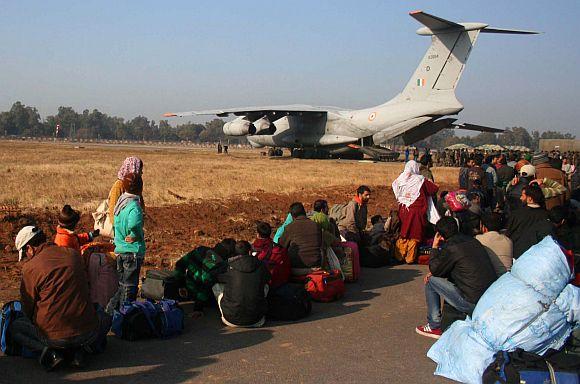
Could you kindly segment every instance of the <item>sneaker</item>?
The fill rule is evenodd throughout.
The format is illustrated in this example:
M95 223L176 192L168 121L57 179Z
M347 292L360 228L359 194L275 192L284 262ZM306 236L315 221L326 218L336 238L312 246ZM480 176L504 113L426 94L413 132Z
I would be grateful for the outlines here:
M431 328L429 324L427 324L423 326L416 327L415 331L419 334L428 337L436 339L440 338L442 334L442 330L440 328L434 329Z
M64 361L64 357L61 353L47 347L46 346L43 350L39 359L40 364L44 367L47 372L53 371L58 366Z

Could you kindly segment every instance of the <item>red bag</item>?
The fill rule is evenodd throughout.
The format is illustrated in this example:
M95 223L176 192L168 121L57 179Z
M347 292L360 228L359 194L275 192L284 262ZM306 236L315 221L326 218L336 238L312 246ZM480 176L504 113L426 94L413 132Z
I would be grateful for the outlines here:
M469 207L469 201L464 191L461 190L457 191L449 191L445 197L445 201L449 207L452 212L461 212L467 210Z
M344 249L345 255L348 259L348 263L352 265L352 274L345 274L345 280L348 282L354 282L358 280L360 275L360 258L358 246L356 242L343 242L340 244Z
M324 271L317 271L307 275L305 286L306 290L314 301L325 302L332 302L344 296L345 290L344 282L341 277L339 271L334 271L330 272Z

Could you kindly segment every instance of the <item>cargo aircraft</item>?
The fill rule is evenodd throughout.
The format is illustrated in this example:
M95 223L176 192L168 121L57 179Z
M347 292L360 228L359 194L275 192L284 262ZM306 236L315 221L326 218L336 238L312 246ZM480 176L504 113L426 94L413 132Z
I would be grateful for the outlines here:
M458 123L456 117L464 108L457 98L455 90L471 51L480 33L525 34L538 34L534 31L495 28L480 22L457 23L420 11L412 11L409 15L424 25L415 32L422 36L431 36L431 45L402 92L383 104L368 108L353 110L305 105L262 106L173 113L165 113L165 117L204 115L216 115L224 118L231 114L238 117L223 126L223 133L232 136L245 136L253 147L279 147L295 149L294 154L309 152L325 157L329 154L338 154L356 151L374 156L381 152L380 144L400 136L407 146L445 129L463 129L486 132L503 132L499 129L465 123Z

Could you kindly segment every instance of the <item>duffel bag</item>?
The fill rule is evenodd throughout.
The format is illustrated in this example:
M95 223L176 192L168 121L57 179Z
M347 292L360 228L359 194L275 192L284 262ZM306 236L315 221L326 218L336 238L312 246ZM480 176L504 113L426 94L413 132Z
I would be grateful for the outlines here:
M184 315L182 310L174 300L161 300L158 304L150 301L136 301L122 305L119 311L114 312L112 324L112 331L116 336L129 341L152 338L168 338L181 333L183 329L183 321Z
M271 320L290 321L295 321L304 318L310 314L312 307L311 300L303 285L299 284L284 284L273 290L270 291L267 298L268 306L267 318Z
M367 268L377 268L386 266L390 264L391 258L391 251L384 248L380 245L377 244L361 248L360 261L360 266Z
M148 270L145 277L142 281L141 288L141 297L157 301L162 299L179 300L186 300L188 297L187 292L185 289L185 280L176 276L176 272L165 270Z
M345 263L342 267L346 282L354 282L358 280L360 275L360 260L359 249L357 243L353 242L343 242L339 245L344 248L345 258Z
M345 286L341 276L340 271L334 271L330 272L326 271L316 271L307 275L305 285L305 289L314 301L325 302L332 302L344 296L345 290Z

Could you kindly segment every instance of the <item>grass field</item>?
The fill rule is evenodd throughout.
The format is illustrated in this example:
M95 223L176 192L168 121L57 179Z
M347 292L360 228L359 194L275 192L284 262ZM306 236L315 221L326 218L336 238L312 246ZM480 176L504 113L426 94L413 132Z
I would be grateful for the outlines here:
M259 150L235 150L229 155L219 155L209 150L143 147L113 147L90 145L76 147L72 144L61 144L0 141L0 172L2 183L0 191L0 205L16 205L23 209L34 208L53 208L68 203L79 209L87 210L94 209L99 202L107 197L110 188L116 178L117 170L126 156L133 155L141 157L144 162L144 197L148 206L161 206L195 201L206 198L226 198L238 194L259 191L278 193L289 193L338 186L366 184L370 186L389 185L402 169L402 163L381 163L329 160L307 160L287 158L270 158L261 156ZM456 178L456 170L452 168L433 168L436 181L444 183L453 183Z

